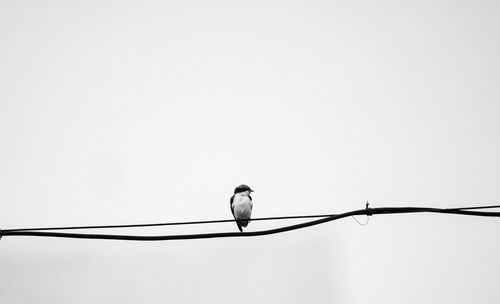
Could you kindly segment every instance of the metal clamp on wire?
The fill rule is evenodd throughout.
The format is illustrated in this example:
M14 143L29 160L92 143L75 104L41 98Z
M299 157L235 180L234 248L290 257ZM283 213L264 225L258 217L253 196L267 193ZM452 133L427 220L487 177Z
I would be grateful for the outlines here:
M372 208L369 208L369 203L367 200L366 205L366 213L367 211L366 215L368 216L372 216L373 214Z

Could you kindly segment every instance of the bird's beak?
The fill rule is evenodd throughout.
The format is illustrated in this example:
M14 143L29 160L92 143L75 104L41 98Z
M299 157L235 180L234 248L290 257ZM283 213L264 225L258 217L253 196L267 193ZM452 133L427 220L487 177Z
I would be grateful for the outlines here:
M250 192L254 192L254 190L250 190Z

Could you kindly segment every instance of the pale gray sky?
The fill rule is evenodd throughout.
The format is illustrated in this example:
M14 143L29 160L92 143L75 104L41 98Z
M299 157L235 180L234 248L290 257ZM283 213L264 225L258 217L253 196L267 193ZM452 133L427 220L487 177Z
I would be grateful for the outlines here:
M368 199L373 207L419 205L447 208L500 202L500 4L493 1L0 1L0 228L156 222L231 218L229 199L235 186L243 182L254 188L254 216L336 213L362 208ZM500 303L500 220L457 216L416 214L376 216L363 228L350 218L298 231L257 238L140 243L133 242L6 237L0 241L0 299L2 303L410 303ZM238 230L233 223L209 227L148 229L120 232L154 234ZM280 224L251 222L249 232Z

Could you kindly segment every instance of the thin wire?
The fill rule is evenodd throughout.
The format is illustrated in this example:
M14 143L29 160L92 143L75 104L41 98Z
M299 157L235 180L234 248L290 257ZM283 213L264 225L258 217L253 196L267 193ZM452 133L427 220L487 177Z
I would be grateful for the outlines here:
M491 209L500 208L500 205L487 205L483 206L478 206L464 207L448 208L444 208L442 209L453 210L466 210L485 209ZM388 203L380 202L380 204L390 204ZM404 204L413 204L408 202ZM402 204L404 203L399 203ZM430 203L429 205L431 205Z
M139 235L90 234L53 232L12 230L1 230L0 235L7 236L30 236L92 239L123 240L146 241L179 240L217 238L236 237L247 237L269 235L308 227L321 224L350 216L361 215L395 214L410 213L440 213L487 217L500 217L500 212L486 212L467 210L460 208L447 209L423 207L393 207L371 208L366 208L329 216L319 219L298 224L268 230L245 232L240 233L236 232L174 235L147 236ZM482 207L472 207L466 209L476 209L499 208L496 206L486 206ZM288 217L279 217L279 219L290 218Z
M369 222L370 219L368 215L367 218L367 219L365 223L361 223L361 222L357 220L355 216L352 216L352 217L358 224L362 226L366 226Z
M450 210L466 210L483 209L487 209L500 208L500 205L494 205L492 206L479 206L473 207L457 208L447 208Z

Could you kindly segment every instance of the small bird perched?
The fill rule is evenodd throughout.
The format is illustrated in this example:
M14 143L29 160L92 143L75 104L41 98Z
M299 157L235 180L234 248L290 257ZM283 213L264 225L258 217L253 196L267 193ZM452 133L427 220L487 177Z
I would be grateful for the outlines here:
M239 230L243 233L242 227L246 227L250 221L253 205L252 198L249 194L254 191L247 185L242 184L235 188L234 193L230 200L231 211L235 219Z

